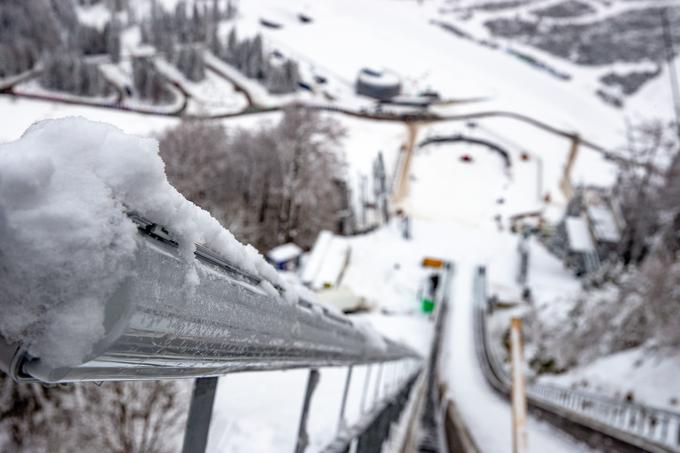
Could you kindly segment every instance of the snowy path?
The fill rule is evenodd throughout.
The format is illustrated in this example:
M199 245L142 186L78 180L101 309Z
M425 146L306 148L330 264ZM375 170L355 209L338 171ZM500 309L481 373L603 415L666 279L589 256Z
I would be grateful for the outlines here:
M472 286L474 266L472 263L460 263L457 268L457 276L452 289L452 308L449 312L449 316L445 341L446 348L443 359L443 369L448 382L450 395L456 403L463 418L476 442L483 452L494 453L508 452L512 451L511 416L510 407L507 401L498 396L485 381L477 360L474 347ZM569 452L590 451L587 447L574 444L573 438L530 416L527 428L529 443L529 451L537 453L548 452Z

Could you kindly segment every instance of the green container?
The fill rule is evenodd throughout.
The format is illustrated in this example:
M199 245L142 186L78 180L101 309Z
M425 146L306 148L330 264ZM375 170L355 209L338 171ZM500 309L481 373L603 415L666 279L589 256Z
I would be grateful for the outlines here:
M422 312L428 314L433 312L434 308L434 301L430 299L424 298L421 302L421 308Z

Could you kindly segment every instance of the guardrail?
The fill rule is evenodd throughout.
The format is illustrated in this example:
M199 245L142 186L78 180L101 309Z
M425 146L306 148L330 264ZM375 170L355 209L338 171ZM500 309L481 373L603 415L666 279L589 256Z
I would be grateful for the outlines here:
M632 451L640 449L653 452L680 452L680 414L670 411L639 404L616 400L599 395L553 385L535 383L527 386L528 403L531 408L543 413L548 412L554 417L580 426L591 432L597 433L617 443L617 448ZM479 267L474 280L476 351L484 376L492 387L501 394L508 395L511 388L510 376L503 365L498 345L489 344L486 323L486 316L489 310L486 292L486 275L485 268Z
M445 412L442 407L439 393L440 375L439 369L442 344L445 331L444 327L449 306L449 291L454 273L454 264L446 261L445 266L446 271L440 286L439 297L436 304L434 316L434 333L425 372L425 389L419 434L420 441L418 447L418 452L440 452L444 453L448 451L446 436L444 432L444 420Z
M269 289L256 277L242 271L200 245L195 252L200 284L188 292L184 284L187 266L179 254L177 243L159 227L139 216L131 215L139 230L133 278L129 278L106 304L104 324L107 334L95 347L87 361L72 367L54 367L40 357L32 357L19 346L7 345L0 349L0 360L10 376L17 380L35 380L48 383L88 381L158 379L216 376L232 372L344 366L390 361L408 358L420 360L420 355L410 348L396 343L354 323L350 319L323 306L301 299L296 303L288 303L280 294L281 288Z
M444 325L449 302L449 291L454 273L453 263L445 262L442 281L437 292L434 316L433 336L430 351L424 369L412 374L405 380L406 384L396 388L390 397L385 399L378 407L365 417L354 427L348 430L325 449L322 453L340 453L353 450L359 453L372 453L381 450L382 443L388 438L391 424L396 421L404 410L411 391L418 391L408 415L409 431L402 440L412 448L420 452L437 452L448 453L447 440L444 430L445 409L440 406L439 383L439 373L440 353L444 332ZM406 445L402 445L402 451L407 451Z
M322 453L343 453L349 451L360 453L370 453L380 451L384 442L389 438L391 425L399 420L421 371L420 367L418 370L406 375L405 379L400 378L396 386L392 386L383 397L378 399L371 409L365 412L354 426L342 429L334 440L322 450Z
M180 256L178 244L166 230L136 214L128 214L138 227L137 250L131 276L106 303L104 325L107 333L82 364L66 367L53 367L45 357L33 357L20 345L8 344L0 338L0 369L17 381L49 383L119 380L149 380L196 377L183 448L184 452L199 453L205 451L218 376L233 372L279 370L298 368L310 369L299 426L296 453L304 453L308 440L306 425L314 390L320 378L319 368L345 366L347 371L341 410L338 416L338 439L365 446L358 451L377 451L385 440L391 423L400 412L414 382L422 369L422 357L412 349L383 337L370 328L358 325L344 315L303 299L293 303L284 300L281 288L246 272L202 246L197 246L195 257L200 283L191 289L184 287L188 263ZM373 378L367 372L361 404L362 415L360 423L348 430L345 414L353 367L366 364L378 370ZM382 423L376 429L375 419ZM373 395L367 393L370 384Z

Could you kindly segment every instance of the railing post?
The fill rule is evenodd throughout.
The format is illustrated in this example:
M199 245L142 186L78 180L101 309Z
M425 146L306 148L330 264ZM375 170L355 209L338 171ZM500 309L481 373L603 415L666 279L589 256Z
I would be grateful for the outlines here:
M368 395L368 388L370 384L370 379L371 375L372 367L373 366L369 365L367 367L364 385L360 406L361 414L365 413L366 407L366 402Z
M339 415L337 431L339 433L346 428L345 412L348 395L350 387L351 380L353 368L351 364L348 369L343 392L341 406Z
M218 381L218 377L209 377L195 379L191 403L185 431L182 453L203 453L206 449L215 394Z
M524 360L522 348L521 327L521 319L513 317L511 325L512 385L512 391L511 395L512 399L513 445L513 453L521 453L526 451L527 443L526 423L527 409L526 394L524 376Z
M661 423L661 429L660 427L661 433L661 439L663 443L667 442L668 428L669 421L668 417L664 416Z
M374 393L374 398L373 402L374 404L379 400L380 396L380 384L382 379L383 369L383 363L379 363L378 371Z
M296 444L295 453L304 453L309 443L309 436L306 428L312 396L320 379L320 372L316 369L311 369L309 372L304 396L302 409L299 424Z

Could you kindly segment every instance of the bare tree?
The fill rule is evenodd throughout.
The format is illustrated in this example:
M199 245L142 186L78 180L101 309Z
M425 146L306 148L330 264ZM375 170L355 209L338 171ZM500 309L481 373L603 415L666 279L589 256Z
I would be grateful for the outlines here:
M241 129L227 130L218 123L204 122L184 122L176 128L168 131L161 138L161 156L165 159L168 178L186 197L209 211L244 242L250 242L259 248L268 248L284 242L295 241L304 246L311 245L320 229L336 229L344 203L344 186L338 182L343 178L343 164L337 148L344 131L337 122L306 109L292 108L285 111L281 120L277 125L263 123L258 128L247 130Z
M307 225L312 225L315 230L317 223L314 218L337 220L341 196L336 185L330 180L343 167L332 147L344 136L344 131L337 122L328 119L309 109L290 107L284 112L284 116L276 131L278 156L283 178L281 190L282 200L279 213L280 228L278 234L280 241L284 242L300 240L305 243L310 240L310 235L315 235L316 231L310 231Z
M639 264L644 258L650 247L650 240L659 227L659 210L649 208L658 205L660 189L665 183L665 175L658 169L671 158L675 148L675 142L672 136L672 129L660 122L650 122L630 129L626 161L620 167L616 190L616 195L621 207L625 227L621 244L621 255L626 264Z
M584 363L600 356L639 346L677 348L680 344L680 289L677 284L680 278L680 151L673 124L654 122L631 129L628 163L622 165L615 191L626 225L621 246L621 264L612 274L613 280L598 289L588 289L579 294L565 317L541 317L534 327L538 352L535 363L553 363L555 369L562 369Z
M0 431L5 434L0 436L0 451L48 451L52 452L97 451L128 453L161 453L175 451L180 444L188 408L192 381L150 381L105 383L99 386L89 383L44 387L38 384L17 383L0 373Z

